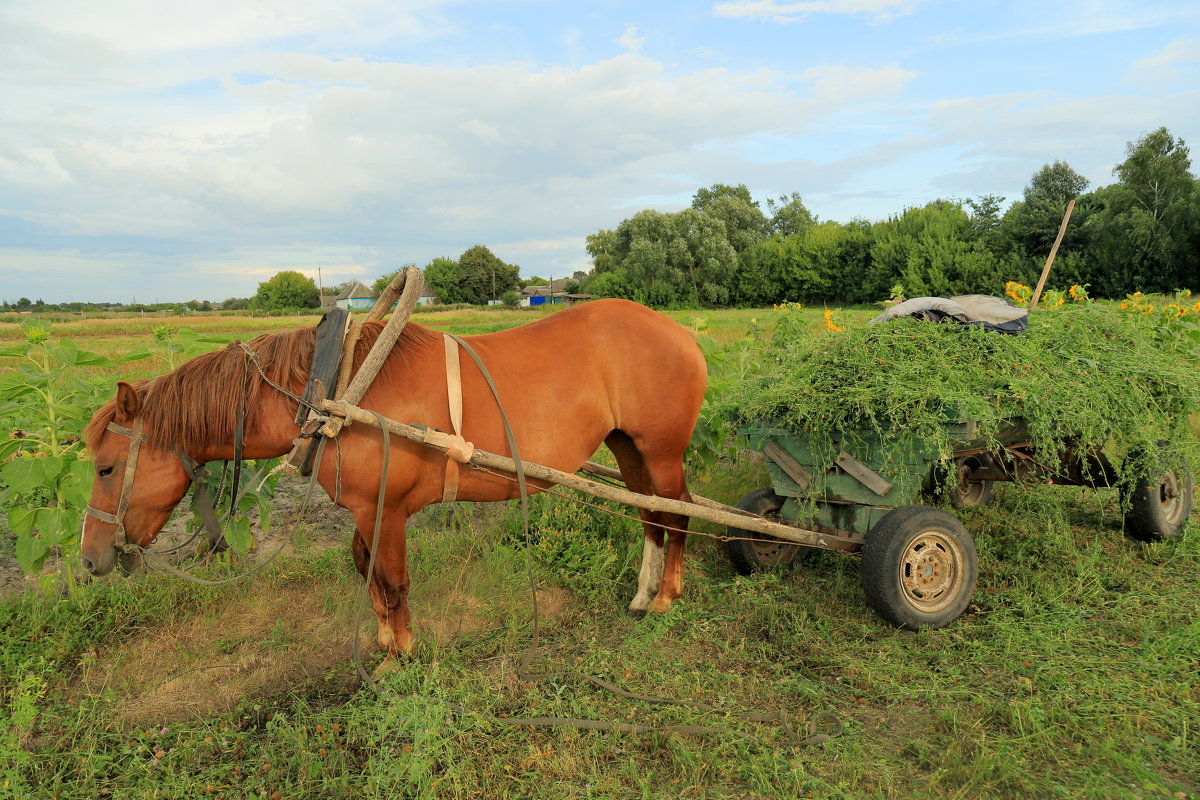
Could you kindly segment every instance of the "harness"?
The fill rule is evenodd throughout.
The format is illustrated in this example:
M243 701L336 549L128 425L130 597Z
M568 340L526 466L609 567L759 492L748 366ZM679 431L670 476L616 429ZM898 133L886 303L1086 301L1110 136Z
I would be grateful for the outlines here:
M133 484L142 442L148 440L142 430L142 422L138 419L132 429L110 421L106 430L131 438L124 474L121 493L115 514L97 509L89 503L86 509L86 514L107 523L116 525L114 546L123 553L130 554L137 553L142 549L140 545L129 540L124 521L133 489ZM207 490L204 486L205 467L177 448L167 448L154 444L158 448L175 456L178 460L191 481L196 507L209 537L210 546L214 546L222 540L222 532Z

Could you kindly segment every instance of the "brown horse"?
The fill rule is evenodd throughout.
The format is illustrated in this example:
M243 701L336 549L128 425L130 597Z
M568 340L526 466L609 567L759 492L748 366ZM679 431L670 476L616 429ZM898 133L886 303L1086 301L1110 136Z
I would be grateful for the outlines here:
M630 490L688 501L682 461L696 421L706 383L706 364L690 334L671 319L632 302L601 299L504 332L467 337L493 377L523 460L570 472L579 468L604 442L614 454ZM116 398L98 410L85 433L96 466L90 506L82 534L82 564L95 576L112 571L121 537L143 547L152 543L191 483L183 463L232 459L238 408L244 407L244 458L276 457L289 452L297 435L297 402L262 379L238 344L189 360L174 371L136 387L119 382ZM370 591L379 624L377 641L390 655L414 649L407 604L406 522L412 513L442 499L446 459L440 452L392 436L385 503ZM396 420L451 431L443 335L410 321L360 405ZM376 514L382 458L382 433L360 424L345 428L320 464L317 480L334 497L341 463L339 504L353 512L357 529L353 544L354 561L365 579ZM681 593L685 533L670 533L664 557L664 525L686 530L688 517L642 510L645 540L637 593L628 607L632 615L666 611ZM463 400L462 436L482 450L509 455L500 411L480 369L465 355L460 359ZM261 336L249 343L270 380L294 394L301 393L313 355L316 329ZM519 493L515 482L486 472L463 468L457 499L488 502L514 498ZM355 351L355 363L362 363L381 326L368 322Z

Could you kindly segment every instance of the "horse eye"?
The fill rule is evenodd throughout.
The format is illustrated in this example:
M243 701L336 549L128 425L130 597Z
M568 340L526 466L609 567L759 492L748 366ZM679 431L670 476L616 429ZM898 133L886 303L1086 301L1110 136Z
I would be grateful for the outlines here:
M97 470L97 474L101 477L107 477L113 473L113 467L109 466L101 467Z

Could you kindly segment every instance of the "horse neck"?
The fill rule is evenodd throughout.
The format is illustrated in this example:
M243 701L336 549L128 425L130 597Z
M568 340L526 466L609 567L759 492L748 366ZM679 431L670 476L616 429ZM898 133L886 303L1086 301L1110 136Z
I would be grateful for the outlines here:
M295 403L285 399L278 391L267 389L260 394L256 425L246 428L243 438L243 458L252 459L271 458L284 455L290 451L299 432L295 422ZM190 454L200 462L234 459L235 445L234 441L213 442L200 453Z

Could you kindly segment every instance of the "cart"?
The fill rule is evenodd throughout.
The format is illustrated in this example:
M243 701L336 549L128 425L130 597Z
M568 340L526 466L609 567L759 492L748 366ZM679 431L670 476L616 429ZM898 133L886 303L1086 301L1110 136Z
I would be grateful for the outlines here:
M990 503L996 481L1033 482L1095 487L1121 485L1109 459L1100 449L1080 449L1066 442L1063 470L1053 470L1040 463L1023 419L1003 420L985 443L975 419L946 422L953 457L946 461L925 442L899 431L890 436L861 431L832 438L832 446L818 450L806 435L770 422L743 424L739 429L754 449L763 452L773 485L747 493L736 507L760 517L790 521L835 538L837 550L862 553L861 581L869 604L884 619L902 628L941 627L958 618L969 604L976 583L978 559L972 537L954 514L921 501L945 501L955 510ZM1125 531L1134 539L1153 541L1178 536L1192 509L1192 482L1187 470L1158 465L1132 487L1125 487ZM787 566L805 553L789 541L731 526L725 550L736 570L745 574Z

